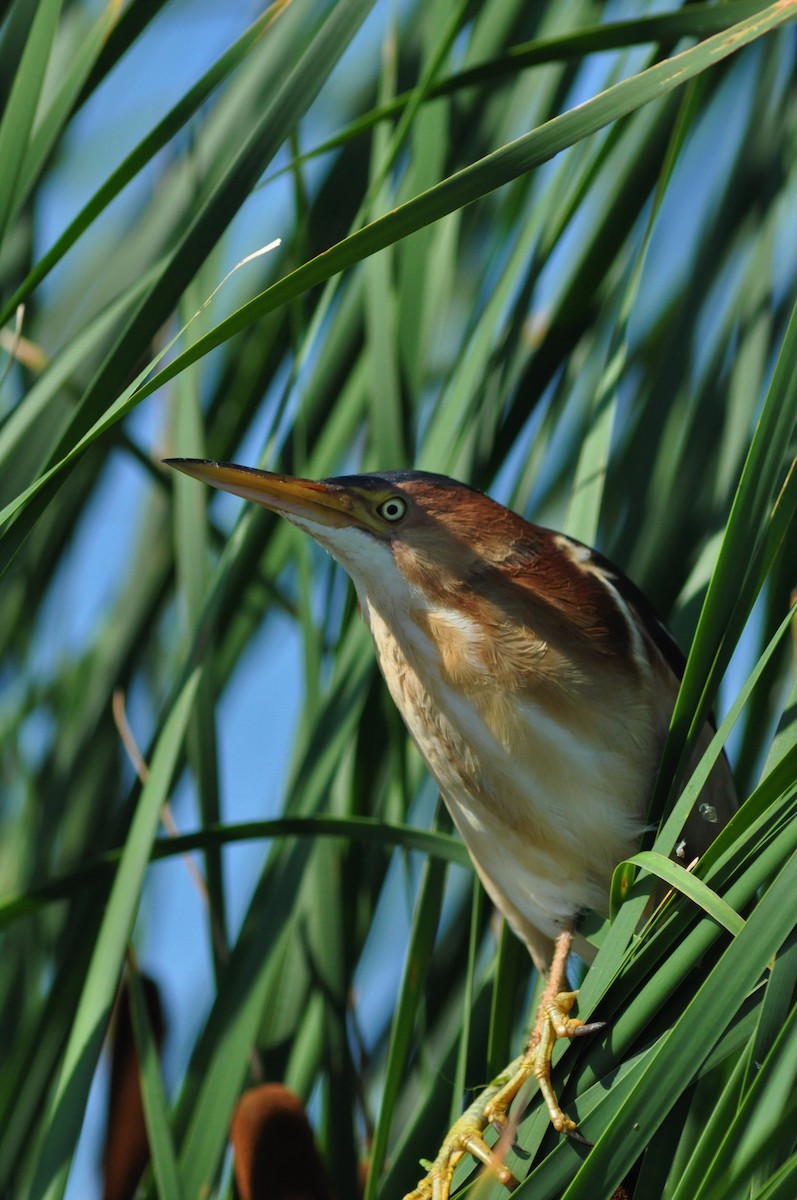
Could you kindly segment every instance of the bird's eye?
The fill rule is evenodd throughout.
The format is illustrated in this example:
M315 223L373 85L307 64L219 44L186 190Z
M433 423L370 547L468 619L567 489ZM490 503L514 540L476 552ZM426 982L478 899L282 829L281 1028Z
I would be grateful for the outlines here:
M400 521L404 516L407 510L407 503L402 497L394 496L382 502L378 507L377 512L387 521L393 523Z

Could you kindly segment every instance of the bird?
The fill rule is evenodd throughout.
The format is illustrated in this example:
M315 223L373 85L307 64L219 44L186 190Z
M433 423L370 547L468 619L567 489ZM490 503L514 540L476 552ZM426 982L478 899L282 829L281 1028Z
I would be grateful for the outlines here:
M555 1037L574 1037L598 1028L571 1016L577 993L566 990L566 969L579 917L586 909L606 914L612 870L636 851L649 822L648 807L684 664L681 652L642 592L605 556L564 534L534 524L466 483L423 471L383 471L314 481L229 463L179 458L165 460L169 466L283 516L326 549L351 577L387 688L437 785L488 895L527 950L546 983L528 1046L453 1125L431 1167L406 1200L447 1200L456 1163L467 1153L489 1166L509 1188L518 1181L482 1137L489 1123L506 1129L510 1104L528 1077L535 1076L556 1130L578 1138L577 1126L560 1108L549 1075ZM688 861L701 856L737 807L732 777L724 756L717 763L684 827L678 853Z

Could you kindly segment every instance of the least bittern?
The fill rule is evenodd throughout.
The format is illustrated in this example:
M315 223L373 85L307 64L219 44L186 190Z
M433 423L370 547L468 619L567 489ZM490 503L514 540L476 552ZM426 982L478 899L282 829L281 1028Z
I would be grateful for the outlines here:
M413 1200L446 1200L455 1164L467 1151L489 1165L511 1187L515 1181L481 1136L488 1123L505 1124L508 1107L526 1079L535 1074L557 1130L573 1134L575 1126L556 1101L550 1081L550 1057L554 1036L572 1036L586 1027L568 1014L576 996L562 989L576 916L585 908L605 912L613 868L635 852L646 823L647 808L682 669L680 652L639 590L603 557L571 538L534 525L469 486L435 474L390 471L315 482L228 464L175 458L168 465L285 516L331 553L352 577L385 681L447 804L486 890L548 980L528 1049L451 1130L428 1175L412 1194ZM715 768L683 832L681 852L690 859L701 854L737 806L730 774L723 760Z

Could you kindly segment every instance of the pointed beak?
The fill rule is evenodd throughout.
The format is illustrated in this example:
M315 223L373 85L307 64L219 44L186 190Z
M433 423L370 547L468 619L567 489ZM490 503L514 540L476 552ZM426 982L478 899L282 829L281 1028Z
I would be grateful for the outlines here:
M331 483L323 483L232 464L199 459L177 459L163 460L165 464L214 487L252 501L289 519L296 518L325 526L340 527L363 524L353 510L353 500L347 489Z

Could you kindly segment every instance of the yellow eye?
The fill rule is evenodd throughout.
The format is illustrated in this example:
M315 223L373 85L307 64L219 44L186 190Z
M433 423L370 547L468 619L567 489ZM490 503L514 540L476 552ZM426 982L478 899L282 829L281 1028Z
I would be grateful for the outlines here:
M382 502L377 508L377 513L388 522L395 523L401 520L407 512L407 504L405 500L398 496L393 496Z

